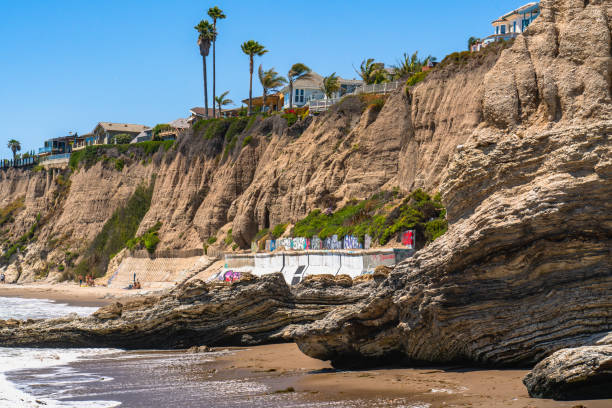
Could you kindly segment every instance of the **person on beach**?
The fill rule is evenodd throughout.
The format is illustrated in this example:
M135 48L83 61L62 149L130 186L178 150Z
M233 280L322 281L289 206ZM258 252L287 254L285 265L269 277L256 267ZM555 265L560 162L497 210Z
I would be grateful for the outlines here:
M4 284L5 282L5 275L6 274L2 273L0 275L0 283Z
M83 276L81 275L79 275L79 286L82 287L83 281Z

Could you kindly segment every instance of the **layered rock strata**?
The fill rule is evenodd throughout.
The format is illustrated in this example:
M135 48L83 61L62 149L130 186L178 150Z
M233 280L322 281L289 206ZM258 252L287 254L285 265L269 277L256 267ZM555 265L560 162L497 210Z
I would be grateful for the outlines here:
M486 75L483 105L485 121L456 153L443 178L441 190L448 211L449 233L396 268L385 284L364 301L336 309L323 320L295 329L294 334L302 351L311 356L344 365L359 361L385 362L389 361L466 362L488 365L532 365L559 349L594 344L612 330L612 205L608 200L612 195L611 92L610 22L612 18L612 1L581 2L569 1L542 2L542 17L501 56L495 67Z
M345 302L353 302L365 296L376 282L368 281L354 285L349 276L331 277L319 277L307 280L299 285L300 291L294 291L288 287L280 273L265 276L259 279L246 275L240 282L207 284L201 281L192 281L161 297L149 297L123 304L115 303L100 309L90 317L80 318L75 315L59 319L31 321L0 321L0 345L4 347L115 347L128 349L169 348L184 348L203 345L245 345L286 341L290 340L287 329L293 325L305 323L320 319L338 304Z
M538 363L523 381L532 397L549 398L560 400L590 399L603 398L612 398L612 345L604 345L600 346L591 346L560 350Z

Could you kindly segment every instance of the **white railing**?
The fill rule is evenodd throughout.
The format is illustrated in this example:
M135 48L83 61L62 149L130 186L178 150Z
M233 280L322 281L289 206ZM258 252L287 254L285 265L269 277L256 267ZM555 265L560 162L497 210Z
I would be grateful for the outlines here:
M404 81L395 81L386 83L365 85L358 87L352 92L344 94L343 97L348 95L371 94L386 94L394 91L401 87L404 83ZM328 110L333 105L340 101L343 98L336 98L332 99L328 99L310 100L308 103L310 114L323 112Z

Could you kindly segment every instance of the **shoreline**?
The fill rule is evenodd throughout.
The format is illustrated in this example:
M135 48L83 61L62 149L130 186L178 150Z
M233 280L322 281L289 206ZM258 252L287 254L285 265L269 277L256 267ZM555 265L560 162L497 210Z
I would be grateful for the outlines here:
M334 370L330 363L311 358L302 353L294 342L243 348L231 348L235 353L220 357L216 361L221 364L219 369L233 371L238 379L246 374L267 377L264 382L272 385L272 392L282 392L290 387L307 399L320 402L350 400L364 400L393 405L411 404L431 407L454 406L465 406L499 408L503 407L570 408L582 405L586 408L604 408L612 406L612 400L560 401L531 398L522 382L523 377L530 371L526 369L486 369L462 366L436 366L412 368L381 368L358 370Z
M0 297L11 297L31 299L47 299L59 303L67 304L71 306L102 307L112 303L147 294L150 291L129 291L122 289L102 287L103 286L89 287L80 287L75 284L55 284L43 283L41 284L0 284Z

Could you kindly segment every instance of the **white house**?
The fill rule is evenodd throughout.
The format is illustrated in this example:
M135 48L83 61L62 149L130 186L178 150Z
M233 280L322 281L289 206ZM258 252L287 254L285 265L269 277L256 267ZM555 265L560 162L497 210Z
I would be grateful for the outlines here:
M294 82L293 87L293 94L290 96L290 86L284 87L281 91L284 97L284 103L283 108L286 109L290 107L290 98L293 98L293 107L299 108L305 106L310 100L324 100L326 97L321 89L323 85L323 77L315 72L311 72L306 78L301 78ZM339 81L341 89L335 93L334 98L340 97L346 93L350 93L363 84L362 80L352 80L339 78Z
M525 31L530 24L540 15L540 6L538 2L531 2L507 13L494 21L492 23L495 33L475 43L471 47L471 51L478 51L493 42L503 40L509 40L514 38Z

